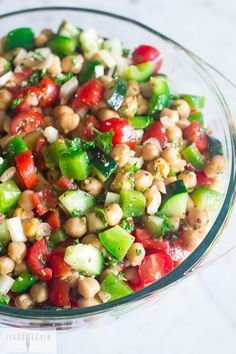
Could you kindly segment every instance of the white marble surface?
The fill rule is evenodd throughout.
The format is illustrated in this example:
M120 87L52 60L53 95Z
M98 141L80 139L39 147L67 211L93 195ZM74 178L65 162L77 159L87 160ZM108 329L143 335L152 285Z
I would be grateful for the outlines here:
M97 329L84 329L70 333L58 335L58 353L85 354L101 353L106 354L135 354L142 353L152 354L156 353L165 354L175 353L182 354L223 354L236 354L236 251L220 259L217 263L193 276L172 289L164 299L153 307L141 312L133 313L112 323ZM0 0L0 13L21 8L55 4L60 5L69 5L98 8L133 17L153 27L175 39L201 56L214 65L236 83L235 55L236 51L236 0L178 0L174 1L154 0L120 0L116 1L106 0L67 1L39 0ZM234 213L229 226L226 232L228 237L234 233L236 228L236 211Z

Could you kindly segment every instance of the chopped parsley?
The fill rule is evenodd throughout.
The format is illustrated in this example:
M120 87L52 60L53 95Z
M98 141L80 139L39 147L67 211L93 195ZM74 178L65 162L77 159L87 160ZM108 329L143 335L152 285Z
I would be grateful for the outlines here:
M163 221L161 229L161 235L165 235L165 233L174 229L174 225L173 225L168 217L163 213L159 211L158 211L155 215L161 218L162 220L163 218Z
M128 57L130 53L130 50L127 48L123 48L122 51L122 56L124 57Z
M59 84L63 84L72 79L75 76L71 73L70 73L66 75L60 75L54 78L55 81Z
M128 232L132 232L134 229L133 219L131 218L125 218L127 219L123 219L120 225L120 226Z
M97 135L95 139L96 146L97 145L106 153L110 153L112 149L112 138L114 134L115 133L111 130L110 130L106 132L101 132L95 128L93 128Z
M16 107L22 103L22 99L23 98L19 97L14 99L13 100L11 103L10 107L11 109L15 109Z
M30 75L26 82L26 86L33 86L39 83L43 76L44 76L43 73L44 72L36 71Z
M10 296L6 294L0 294L0 305L7 305L10 301Z
M9 58L7 61L7 62L4 69L5 73L10 72L8 71L12 71L12 64L13 58Z
M140 249L136 249L136 255L138 256L142 254L142 250Z

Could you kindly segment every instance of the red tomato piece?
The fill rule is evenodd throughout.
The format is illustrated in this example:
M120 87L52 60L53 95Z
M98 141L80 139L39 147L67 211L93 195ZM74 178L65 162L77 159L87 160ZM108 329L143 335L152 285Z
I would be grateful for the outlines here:
M56 230L61 228L61 220L59 210L57 210L49 212L48 217L47 215L46 221L50 226L52 230Z
M17 170L21 178L21 182L22 180L25 188L30 189L34 187L37 183L38 179L36 173L36 171L32 154L31 150L23 152L15 157L16 165Z
M35 156L39 156L41 153L42 149L45 145L46 144L46 140L44 136L39 136L37 140L35 148L34 153Z
M70 290L70 286L68 282L59 278L55 278L50 282L49 291L49 297L52 304L59 307L69 307L70 305L70 298L69 294Z
M159 71L163 61L163 57L161 53L155 48L151 46L147 45L140 45L139 47L135 49L132 55L132 62L135 64L141 64L150 61L155 62L156 66L155 71L156 74Z
M133 232L133 236L134 235L136 241L139 242L143 243L143 241L152 239L152 235L149 231L144 228L140 226L136 226Z
M168 142L168 140L166 134L166 130L162 123L158 121L155 121L148 127L145 133L143 138L143 142L144 142L150 138L156 138L159 142L162 149L165 148Z
M206 133L204 131L200 125L197 121L193 121L190 125L183 130L183 138L194 143L201 154L208 146L208 141Z
M22 82L28 79L33 72L33 70L29 68L26 68L22 69L22 70L18 72L14 72L14 81L18 87L19 86L20 86Z
M46 239L42 239L37 241L28 249L26 261L29 268L32 272L34 274L42 281L47 281L51 279L52 275L52 270L46 266L50 258L50 251L47 246L45 240Z
M53 277L57 278L65 276L70 270L71 268L64 260L64 253L59 254L55 254L53 252L50 261L50 266L52 270Z
M71 182L69 178L65 177L61 177L58 181L55 182L55 185L59 187L62 191L63 192L69 189L69 190L73 190L77 189L77 186Z
M48 107L52 105L57 101L59 94L59 88L57 84L50 78L46 76L45 76L42 80L40 84L41 94L39 99L39 103L40 107L44 108Z
M74 99L72 103L72 108L76 109L79 108L83 107L84 105L91 106L96 106L100 103L103 98L104 90L104 86L101 81L95 79L87 82L78 88Z
M102 122L100 129L101 132L106 132L112 130L114 134L112 138L112 144L115 145L123 143L127 144L130 148L134 148L136 143L136 133L134 129L129 123L126 119L115 118L111 118Z
M92 115L87 117L86 117L83 122L79 125L78 136L87 141L91 141L95 139L96 135L96 133L93 128L99 129L100 124L99 123L97 119L93 116Z
M32 111L27 111L29 112L22 112L17 114L13 119L10 126L10 131L12 135L18 134L22 136L22 137L31 132L39 128L44 122L43 116L40 114L36 112Z
M151 253L155 253L155 252L160 250L166 253L168 253L169 247L169 242L166 240L161 240L153 239L153 237L151 233L147 230L144 228L140 227L136 227L133 233L134 236L136 241L142 243L145 249L149 254Z
M15 108L15 109L18 113L22 112L26 112L30 110L33 107L38 106L38 98L41 92L40 88L36 87L29 87L21 89L15 96L15 99L19 99L21 101L20 102Z
M204 172L201 171L197 171L196 173L197 181L197 186L202 186L207 184L211 184L213 182L213 178L210 178L206 176Z
M34 207L39 215L41 216L43 215L51 209L56 207L58 203L58 187L52 185L44 189L39 192L32 194L32 200Z

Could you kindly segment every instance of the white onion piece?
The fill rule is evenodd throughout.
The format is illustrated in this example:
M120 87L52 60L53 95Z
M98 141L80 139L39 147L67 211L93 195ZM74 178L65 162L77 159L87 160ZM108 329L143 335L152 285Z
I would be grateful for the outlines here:
M143 145L150 144L156 145L159 149L161 152L162 150L158 139L152 137L146 140L145 141L143 144Z
M76 77L74 77L61 86L60 92L61 104L66 104L71 97L76 91L78 87L78 81Z
M59 134L57 129L52 126L48 126L48 128L47 126L43 132L43 134L46 138L49 143L52 143L56 141L57 139Z
M128 165L132 166L136 166L137 168L141 168L144 163L144 161L142 157L131 157L128 162Z
M144 130L142 129L137 129L139 130L135 130L136 136L136 140L139 142L141 142L142 139L144 134Z
M8 72L2 76L0 78L0 86L4 86L7 82L11 80L13 76L13 72L11 71Z
M104 75L104 66L102 65L96 65L95 68L95 78L98 78Z
M35 50L35 53L44 58L48 57L52 52L50 48L48 47L42 47L44 48L39 48Z
M2 294L6 294L10 290L12 286L15 281L14 279L7 275L1 275L0 278L0 293Z
M26 50L22 48L23 49L20 49L13 62L15 66L21 65L23 61L27 56L27 54L28 54Z
M10 233L11 238L13 242L23 242L27 241L27 239L24 233L20 217L15 217L11 218L6 220L6 221L8 229Z

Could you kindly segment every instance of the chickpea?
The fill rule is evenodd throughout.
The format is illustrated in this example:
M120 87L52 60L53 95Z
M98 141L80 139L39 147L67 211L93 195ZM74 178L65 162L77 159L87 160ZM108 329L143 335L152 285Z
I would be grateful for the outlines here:
M147 169L154 177L165 178L168 176L169 172L169 165L166 160L162 158L158 158L153 161L148 163L147 165Z
M140 265L145 256L145 250L142 244L138 242L134 242L130 247L126 255L126 257L131 264L132 266L136 266Z
M2 57L0 57L0 76L1 76L5 73L7 64L8 63L6 59Z
M142 157L145 162L148 162L153 160L160 156L160 150L156 144L148 143L143 145L143 150Z
M21 208L25 210L29 211L34 209L34 206L32 202L32 198L31 198L33 193L35 193L31 190L24 190L26 191L22 192L18 203Z
M180 119L179 122L176 123L177 126L182 130L189 126L191 123L188 119Z
M53 113L54 117L57 119L65 113L74 113L73 109L70 107L66 105L59 105L54 108Z
M21 264L23 260L26 256L27 252L27 248L24 242L11 242L8 246L8 253L11 259L17 264Z
M187 250L191 252L197 248L197 247L201 242L204 237L204 235L200 232L198 230L194 230L189 228L183 233L183 237L182 239L183 243L183 247Z
M101 282L105 279L108 274L113 273L116 275L119 273L120 269L120 267L116 264L117 265L112 265L104 269L100 276L99 277L99 281Z
M127 144L123 143L122 144L118 144L114 146L110 154L111 157L116 160L119 166L119 167L123 167L126 163L128 163L130 156L130 148Z
M104 121L111 118L118 118L120 117L118 113L117 112L112 110L112 109L105 108L101 108L100 110L99 108L98 114L98 116L97 114L99 120L103 122Z
M86 234L87 230L86 217L80 217L82 218L76 217L71 217L73 218L69 218L65 223L65 225L64 227L67 234L72 237L77 238L81 237Z
M128 80L128 84L127 97L132 96L138 96L136 95L140 94L140 89L139 84L135 81L131 81L133 80L129 81Z
M220 155L216 155L211 158L213 159L207 160L207 161L204 167L204 172L208 178L213 178L217 176L217 174L222 173L225 169L226 165L226 161L224 157Z
M12 259L7 256L1 256L0 259L0 275L4 275L12 272L14 268L15 264L15 263Z
M139 191L144 191L151 186L153 181L153 177L151 173L147 171L143 170L137 170L134 175L135 185L135 189Z
M27 309L33 306L33 301L32 297L28 294L22 294L18 296L15 299L14 303L17 308L23 309Z
M138 108L138 101L136 96L128 96L130 97L126 97L122 104L122 105L118 111L118 112L120 115L121 116L127 117L131 117L135 116L136 113Z
M22 220L30 219L34 217L34 214L32 210L27 210L29 211L22 209L24 208L19 207L17 208L13 211L13 212L12 216L15 217L19 216L21 219Z
M174 232L178 231L180 224L180 218L176 216L172 216L174 217L169 217L169 219L171 223L172 226L173 224L173 229L170 230L173 232Z
M5 88L0 90L0 110L2 111L6 111L9 107L13 98L13 94Z
M191 171L183 171L178 175L178 179L183 181L187 189L193 189L197 184L197 178L195 173Z
M148 105L148 101L149 100L145 99L141 94L137 96L138 108L136 114L139 115L144 115L148 113L149 106Z
M142 157L143 150L143 146L141 145L136 145L135 150L135 157Z
M88 230L91 232L96 232L104 229L105 227L105 226L101 219L98 217L97 216L95 212L91 212L86 215L87 219Z
M64 280L68 283L71 288L77 288L77 284L79 276L79 273L77 271L73 270L69 270L62 278Z
M4 171L0 177L0 180L1 182L5 182L15 177L16 172L16 168L13 166L10 167Z
M80 182L80 188L95 197L96 197L100 194L103 188L103 184L97 179L94 177L89 177L83 181Z
M82 68L84 60L83 56L79 54L80 55L70 55L63 58L61 62L62 70L63 72L76 74L80 72Z
M45 46L48 40L53 36L53 32L51 30L47 29L46 29L42 31L41 32L35 39L35 46L37 47L41 47Z
M54 76L58 76L62 71L60 58L58 56L54 55L52 55L52 62L51 66L47 69L47 72L53 76L54 78Z
M174 108L176 109L178 113L180 118L183 119L187 119L189 116L191 112L190 106L189 105L185 100L181 99L176 99L178 100L174 100L172 104L173 104Z
M161 194L157 188L156 184L155 186L154 184L152 187L148 189L145 193L146 200L146 204L147 214L152 215L154 215L158 210L161 203Z
M173 147L170 144L161 154L162 158L163 158L170 164L174 164L179 158L179 154L177 150Z
M22 220L22 225L25 235L30 242L32 242L34 241L38 231L39 227L41 223L42 222L38 219L36 218L29 218L31 219L26 219Z
M171 176L167 177L164 181L165 186L166 186L171 183L175 182L177 180L176 176Z
M160 116L161 117L168 117L171 123L171 125L172 125L178 122L179 120L179 114L177 110L172 110L168 108L165 108L161 111Z
M54 118L51 116L44 116L44 119L43 128L48 128L46 127L54 126L55 122Z
M123 273L127 281L129 281L133 283L139 282L140 280L140 278L138 272L137 267L133 267L131 266L124 269Z
M197 229L203 228L204 227L208 224L209 220L209 218L207 210L204 210L196 207L189 210L188 218L190 225Z
M42 303L46 301L49 297L49 292L48 288L47 283L43 282L45 283L37 283L32 286L30 290L30 295L35 302L38 303Z
M77 301L79 307L88 307L95 306L100 304L99 300L98 300L95 298L88 298L90 299L83 298L81 297L78 301L78 303Z
M92 234L89 234L83 237L82 241L80 242L83 244L89 244L99 249L100 250L104 249L103 248L103 246L99 239L95 234L91 233Z
M171 142L180 140L182 137L182 131L178 126L174 125L171 128L167 129L166 133L167 135L168 140L171 141Z
M94 298L96 294L100 291L100 286L99 282L95 279L91 277L87 277L89 278L78 279L78 290L79 294L85 298L85 299L89 299Z
M165 194L166 194L166 188L165 183L166 179L165 182L162 178L156 177L158 178L154 178L153 183L153 185L156 185L158 190L162 193Z
M15 264L14 271L14 275L16 276L21 274L29 270L28 269L28 268L26 263L24 259L22 262L23 263L17 264Z
M120 173L118 173L112 183L110 187L110 188L112 191L119 192L122 188L127 189L131 189L131 182L128 175Z
M216 191L221 191L222 183L222 179L215 177L217 178L213 178L212 184L211 182L208 186L209 189Z
M184 171L185 169L185 167L187 163L185 160L179 158L179 159L176 160L176 162L171 164L171 167L172 171L178 173L176 172Z
M67 133L74 130L78 127L80 120L80 118L78 114L76 113L64 113L58 118L57 122L59 129L61 129L64 133L68 134Z
M119 224L120 220L122 219L123 215L122 209L120 207L118 203L112 203L106 207L104 211L105 211L106 219L109 226L114 226L118 224Z

